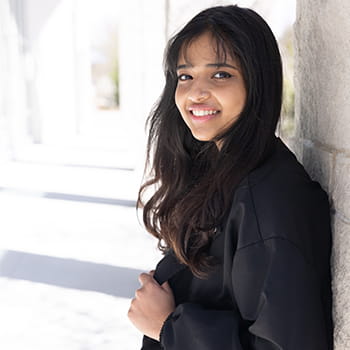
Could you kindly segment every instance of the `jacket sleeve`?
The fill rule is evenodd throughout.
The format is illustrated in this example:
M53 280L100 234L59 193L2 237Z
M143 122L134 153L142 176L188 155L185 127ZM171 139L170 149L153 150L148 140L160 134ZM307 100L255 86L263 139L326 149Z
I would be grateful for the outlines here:
M239 249L235 254L232 267L232 281L233 291L239 310L239 315L229 310L209 310L197 304L180 304L164 323L161 334L161 343L166 350L212 350L216 349L239 350L324 350L328 349L326 332L319 287L312 268L306 261L296 246L284 239L278 238L273 238Z
M168 317L163 326L160 337L160 341L165 350L171 350L179 349L183 350L210 350L223 349L242 350L239 340L238 333L238 317L232 311L212 310L206 309L198 304L186 303L179 305L173 313Z

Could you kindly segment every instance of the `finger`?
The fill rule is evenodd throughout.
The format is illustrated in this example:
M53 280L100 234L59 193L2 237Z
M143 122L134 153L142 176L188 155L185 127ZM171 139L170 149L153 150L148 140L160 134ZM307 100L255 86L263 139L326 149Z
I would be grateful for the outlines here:
M136 297L135 297L131 300L130 305L130 306L129 310L133 309L135 306L137 302Z
M141 296L143 292L143 287L140 288L135 291L135 296L134 300L136 301L136 300L140 299Z
M152 270L148 273L153 277L155 273L155 270Z
M169 293L173 293L171 288L167 280L166 282L164 282L161 286L165 291Z
M150 274L146 273L141 273L138 278L141 285L143 285L148 282L149 282L154 279L153 278Z

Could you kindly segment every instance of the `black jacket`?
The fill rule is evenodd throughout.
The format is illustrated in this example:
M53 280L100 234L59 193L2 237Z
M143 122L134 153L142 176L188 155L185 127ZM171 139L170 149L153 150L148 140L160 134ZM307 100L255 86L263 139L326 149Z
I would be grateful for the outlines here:
M312 181L294 155L277 137L275 151L262 165L251 172L236 189L228 217L217 233L211 246L210 253L222 261L206 280L197 278L169 252L156 267L155 278L160 283L168 280L173 291L177 307L163 325L160 343L144 336L142 349L194 350L332 350L331 290L330 269L331 235L328 197L317 182Z

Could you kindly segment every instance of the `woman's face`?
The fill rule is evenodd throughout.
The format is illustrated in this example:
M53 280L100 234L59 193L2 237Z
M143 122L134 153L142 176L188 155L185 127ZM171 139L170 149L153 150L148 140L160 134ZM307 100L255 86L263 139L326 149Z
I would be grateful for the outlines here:
M227 57L225 62L219 62L216 51L215 53L216 44L209 33L205 33L196 39L187 47L185 52L181 52L179 56L177 73L178 77L178 81L175 96L176 105L182 117L196 139L203 141L209 141L233 124L238 118L244 106L246 97L246 91L242 75L237 61L233 58Z

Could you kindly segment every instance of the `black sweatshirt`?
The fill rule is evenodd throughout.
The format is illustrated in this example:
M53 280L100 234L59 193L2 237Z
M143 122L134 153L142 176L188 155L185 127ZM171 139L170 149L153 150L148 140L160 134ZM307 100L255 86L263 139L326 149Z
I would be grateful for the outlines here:
M186 266L179 263L171 251L157 265L155 278L160 284L168 280L175 296L176 308L164 323L161 333L160 343L144 336L142 350L327 350L333 349L333 337L330 265L331 243L330 212L328 197L317 182L312 181L294 155L280 139L276 138L276 149L265 162L245 177L235 191L229 215L215 236L209 253L221 261L205 280L194 276Z

